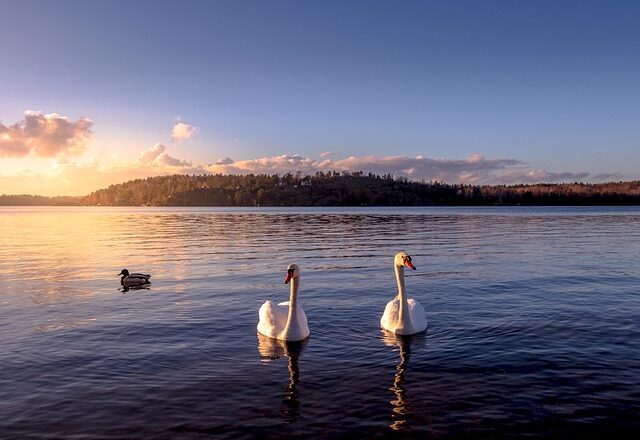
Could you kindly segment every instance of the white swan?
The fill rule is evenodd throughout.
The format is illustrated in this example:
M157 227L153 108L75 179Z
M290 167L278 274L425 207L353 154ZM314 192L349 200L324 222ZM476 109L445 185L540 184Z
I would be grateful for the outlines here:
M299 304L297 298L300 279L300 269L296 264L290 264L287 269L287 273L284 282L286 284L291 282L290 294L290 301L275 304L268 299L262 306L259 311L259 322L256 329L259 333L272 338L289 341L298 341L306 339L310 333L305 312Z
M395 255L394 262L394 266L399 292L397 296L387 304L380 322L382 328L391 332L402 335L410 335L424 331L427 327L426 313L422 305L414 299L408 299L405 292L404 275L404 266L415 270L411 257L404 252L400 252Z

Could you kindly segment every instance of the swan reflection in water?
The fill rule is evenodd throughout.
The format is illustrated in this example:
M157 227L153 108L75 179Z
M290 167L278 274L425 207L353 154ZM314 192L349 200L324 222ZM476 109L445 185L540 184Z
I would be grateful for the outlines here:
M400 335L383 330L383 334L382 338L385 344L390 347L398 347L399 357L399 363L397 364L392 387L388 388L395 394L395 398L390 402L392 405L392 422L389 427L393 430L403 430L408 428L409 418L412 412L412 407L406 396L405 381L405 374L407 370L411 353L412 345L417 348L423 346L426 339L426 333L424 332L412 335Z
M291 423L300 418L300 409L299 392L297 388L300 381L299 358L301 354L308 342L308 338L301 341L287 341L274 339L258 333L258 349L260 356L262 362L271 362L276 361L282 357L286 357L288 361L289 380L282 399L282 403L281 412L285 419L286 423Z

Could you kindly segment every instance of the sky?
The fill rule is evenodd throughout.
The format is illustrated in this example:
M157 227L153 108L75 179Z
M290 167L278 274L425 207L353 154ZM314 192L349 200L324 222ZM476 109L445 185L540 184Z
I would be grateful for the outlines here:
M640 2L636 1L249 1L62 1L0 0L0 194L82 195L114 183L156 175L179 173L312 173L329 170L377 172L451 183L487 184L640 179Z

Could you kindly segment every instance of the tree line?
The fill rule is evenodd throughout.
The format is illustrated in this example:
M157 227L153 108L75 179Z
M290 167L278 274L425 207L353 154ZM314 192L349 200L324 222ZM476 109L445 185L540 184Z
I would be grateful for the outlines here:
M10 195L2 194L0 197L0 206L75 206L80 205L82 197L62 196L50 197L24 194L20 195Z
M447 206L458 205L481 206L504 205L640 205L640 181L618 182L595 184L580 183L513 185L476 185L448 184L437 182L412 181L404 177L395 177L389 174L383 175L366 174L362 172L332 172L304 176L291 174L257 175L179 175L161 176L133 180L96 191L79 200L80 205L101 206L425 206L436 205Z

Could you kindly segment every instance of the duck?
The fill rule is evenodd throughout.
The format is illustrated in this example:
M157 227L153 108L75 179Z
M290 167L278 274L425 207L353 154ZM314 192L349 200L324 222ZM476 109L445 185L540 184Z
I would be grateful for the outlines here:
M300 283L300 269L298 265L294 264L290 264L287 269L284 281L285 285L290 283L290 300L285 302L274 304L271 300L267 300L259 309L259 322L257 326L258 333L274 339L289 341L302 341L309 337L310 333L306 315L302 307L298 301L298 291Z
M405 252L399 252L394 257L394 267L398 288L398 295L392 300L388 302L380 321L380 324L383 329L399 335L411 335L425 331L427 327L427 321L425 309L419 302L411 298L407 298L405 290L404 273L404 268L406 267L412 270L417 270L412 262L412 258Z
M138 286L146 284L150 284L149 278L152 276L148 274L136 273L129 273L128 269L123 269L117 276L121 276L121 285L128 287L133 286Z

